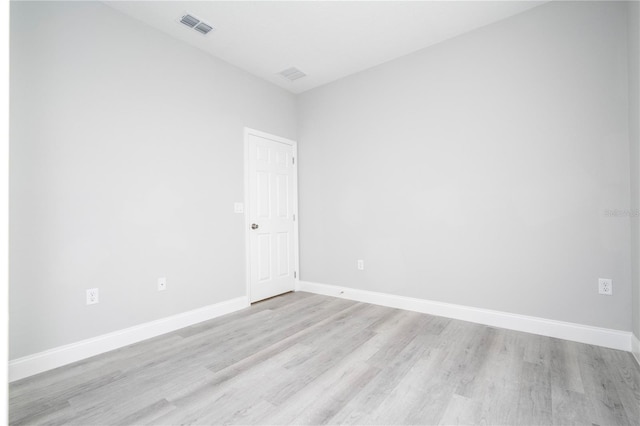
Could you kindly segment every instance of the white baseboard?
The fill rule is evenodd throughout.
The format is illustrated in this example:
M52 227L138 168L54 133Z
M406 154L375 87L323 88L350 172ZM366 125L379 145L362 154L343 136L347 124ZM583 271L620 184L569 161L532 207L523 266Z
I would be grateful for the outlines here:
M621 350L632 351L632 333L628 332L541 318L440 302L381 293L323 284L300 281L295 290L308 292L401 309L413 311L471 322L508 329L579 342Z
M201 322L249 307L248 297L243 296L164 318L77 342L9 361L9 382L14 381L103 353Z
M636 336L632 334L632 352L636 361L640 367L640 340Z

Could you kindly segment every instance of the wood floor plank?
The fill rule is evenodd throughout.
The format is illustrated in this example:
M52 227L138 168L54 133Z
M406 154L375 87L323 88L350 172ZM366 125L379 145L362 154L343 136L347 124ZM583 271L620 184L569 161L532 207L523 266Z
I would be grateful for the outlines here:
M306 346L298 344L306 335L313 334L319 328L323 327L327 324L332 322L335 317L340 317L344 311L357 307L356 303L344 308L333 313L327 312L322 319L315 320L312 325L304 329L268 346L264 346L248 356L221 370L215 371L215 376L211 383L214 384L221 384L236 377L246 371L249 370L288 349L294 346L301 346L308 350ZM297 358L295 355L289 357L289 360Z
M430 320L429 316L422 315L415 313L409 313L402 322L397 323L395 328L391 331L387 332L385 343L367 362L371 365L383 368L401 352L411 341L415 339L417 335L424 331Z
M112 383L117 382L124 377L121 371L107 373L90 381L82 382L70 387L64 385L65 383L61 381L61 387L64 391L56 391L51 384L48 388L51 392L51 396L44 395L40 392L34 392L33 400L29 398L30 394L23 394L19 397L12 400L10 415L10 423L34 423L36 418L46 414L50 414L54 408L63 409L69 406L69 400L79 395L83 395L89 393L94 390L101 390Z
M552 382L552 386L562 390L568 390L580 394L585 392L578 360L578 353L581 348L581 344L558 339L552 339L550 345L550 363Z
M634 361L631 354L626 352L601 348L597 348L603 359L609 377L611 378L624 409L628 419L631 421L635 421L640 425L640 369L635 368Z
M487 424L482 421L482 405L481 401L454 394L449 402L439 423L441 425L468 425Z
M469 354L472 356L459 356L464 361L458 365L458 383L455 390L456 395L471 397L480 382L481 382L486 371L493 371L500 366L491 363L491 356L498 352L492 347L497 344L499 332L495 328L486 327L467 341L470 343L467 349L473 348L473 351L467 351L465 355Z
M172 392L194 384L206 381L209 373L206 369L187 369L177 368L171 371L160 371L156 369L150 369L138 372L134 375L109 384L100 389L96 389L70 399L69 403L76 412L77 424L95 424L101 422L107 424L117 424L124 418L132 416L144 409L156 403ZM162 382L157 381L159 376L163 377Z
M301 352L307 350L306 346L296 344L288 347L260 363L256 364L221 383L214 380L208 380L193 388L183 391L178 390L170 394L166 399L179 409L160 419L161 424L178 424L196 422L203 423L207 418L232 416L263 400L267 394L280 388L284 382L293 378L283 365L287 360Z
M353 308L358 308L358 306L351 306L343 301L334 301L320 310L307 310L304 316L298 316L296 319L297 314L291 316L287 316L276 322L269 322L254 328L252 338L245 338L237 344L223 348L225 349L215 361L207 364L207 368L213 371L220 371L250 356L264 348L278 343L292 336L301 336L304 331L317 324L322 318L335 313L339 315L346 309Z
M319 376L334 366L336 362L340 361L367 341L373 337L374 333L370 331L359 331L345 336L340 340L338 345L333 346L302 363L289 370L295 375L295 380L290 381L287 385L267 397L267 401L275 405L280 405L284 403L296 393L312 382Z
M448 372L439 369L442 362L446 355L437 350L428 352L428 356L420 358L389 394L366 418L366 422L379 425L394 424L438 424L454 393L455 383L448 380Z
M138 410L131 414L119 420L114 424L126 426L129 425L142 425L153 424L157 422L159 417L169 412L173 411L176 408L164 398L148 406Z
M427 353L427 357L435 357L438 350L433 343L436 337L430 335L419 335L410 342L393 360L342 409L329 421L333 424L348 424L371 423L373 414L389 396L420 359Z
M265 406L266 412L263 411L262 424L299 424L303 415L308 417L320 415L315 413L322 412L324 417L332 416L338 411L353 397L358 394L357 390L350 386L349 380L344 378L352 376L357 366L369 359L386 343L386 337L382 334L375 334L373 337L358 347L329 370L320 375L314 380L290 398L287 403L279 406L271 404ZM372 373L379 370L374 367L367 365L363 369ZM335 395L341 393L340 389L346 389L346 393L350 394L349 398ZM356 381L359 385L364 385L365 380L361 378ZM235 422L247 424L239 419L231 419ZM385 316L388 322L392 316ZM368 326L366 330L372 330Z
M371 366L365 363L352 365L346 373L328 390L330 391L316 396L314 403L309 405L302 413L291 422L293 424L327 424L332 417L338 412L365 386L374 378L379 374L380 370L376 367Z
M465 410L464 414L469 414L469 410L475 407L477 402L480 408L474 423L492 425L516 425L518 414L517 409L524 353L524 348L518 338L519 334L506 330L498 330L490 350L491 354L487 358L483 368L478 374L477 378L466 386L467 399L462 401L472 401L465 404L472 404L469 409Z
M522 425L539 425L543 426L552 424L552 414L550 372L549 366L545 364L535 363L524 361L522 371L522 377L519 395L518 406L518 419L517 424Z
M400 400L400 407L392 409L404 414L398 422L404 424L439 424L452 398L460 389L465 387L474 380L486 356L485 351L477 351L476 348L484 348L490 346L495 330L488 327L465 323L459 323L460 327L457 332L458 338L455 343L440 348L438 356L421 359L399 385L389 399L397 392L396 399ZM455 328L451 327L447 333ZM405 393L400 392L404 389Z
M496 358L491 369L487 369L483 377L484 383L478 382L478 387L474 390L473 398L482 401L482 413L478 421L490 425L516 425L518 417L518 403L522 377L522 367L524 356L524 346L522 342L523 334L507 330L501 330L498 343L494 348Z
M553 424L558 426L567 425L582 425L591 424L589 402L585 395L574 391L557 387L552 387L552 414Z
M629 353L401 310L299 292L266 300L240 311L12 383L9 388L9 412L11 425L117 425L140 424L165 425L203 424L348 424L623 425L640 425L640 370Z
M599 348L591 345L585 345L583 350L579 355L579 360L582 378L585 389L585 394L589 401L590 414L593 422L600 425L619 424L634 424L636 419L632 422L628 419L612 377L607 374L606 362L602 356Z

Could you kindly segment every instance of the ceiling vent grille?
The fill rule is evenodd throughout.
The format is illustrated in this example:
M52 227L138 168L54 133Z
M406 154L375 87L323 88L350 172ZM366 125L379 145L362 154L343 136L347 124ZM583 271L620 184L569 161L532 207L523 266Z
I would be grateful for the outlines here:
M294 81L306 76L306 74L298 69L294 67L292 67L287 69L280 72L279 74L290 81Z
M195 26L194 29L199 32L206 35L208 33L212 30L213 30L213 27L205 23L201 22Z
M188 14L185 14L180 20L180 22L187 26L191 28L194 28L201 21L196 18Z
M190 14L185 14L180 18L179 22L187 26L188 27L193 29L204 35L205 35L212 31L214 27L204 22Z

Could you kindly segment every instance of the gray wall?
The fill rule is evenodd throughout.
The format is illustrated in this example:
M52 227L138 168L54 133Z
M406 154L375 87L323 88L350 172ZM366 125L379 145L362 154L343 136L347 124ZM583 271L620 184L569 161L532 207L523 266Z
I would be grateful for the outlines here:
M632 244L631 254L632 258L633 324L633 331L636 337L640 339L640 218L636 212L640 212L640 59L639 55L640 49L640 2L628 2L628 19L629 91L629 124L631 171L631 234Z
M626 7L625 3L560 2L552 3L300 95L299 104L301 276L303 280L498 310L629 331L631 327L630 225L628 218L604 217L606 209L629 209L629 170ZM613 278L614 296L598 296L597 278ZM356 271L356 259L365 259L365 271Z
M286 92L127 17L98 2L38 3L11 3L11 66L10 283L10 358L14 358L244 295L244 232L242 215L233 214L233 202L243 200L243 125L295 139L295 98ZM99 287L101 304L85 306L85 288ZM168 278L168 288L163 294L156 291L156 279L162 275Z
M242 215L234 215L231 204L242 199L243 126L252 127L300 141L301 279L626 330L640 334L639 219L605 217L605 210L639 208L640 152L638 138L638 3L628 6L628 35L625 3L552 3L299 96L297 136L295 97L96 2L13 2L11 16L10 358L15 358L239 296L245 295ZM614 278L614 297L597 296L597 277ZM86 307L84 290L99 286L102 303ZM168 291L159 294L154 287L159 276L168 277ZM365 271L356 271L356 259L365 259Z

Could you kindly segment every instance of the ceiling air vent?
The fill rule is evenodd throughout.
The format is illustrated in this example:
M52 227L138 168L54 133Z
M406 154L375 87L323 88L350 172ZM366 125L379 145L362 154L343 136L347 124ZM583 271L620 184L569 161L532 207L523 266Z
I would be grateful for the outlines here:
M301 78L306 76L306 74L294 67L290 68L280 72L279 74L291 81L294 81Z
M201 22L194 27L194 28L197 32L198 31L203 34L206 34L213 30L213 27L205 23Z
M188 14L185 14L180 20L180 22L187 26L191 28L194 28L199 22L200 24L200 20Z
M204 22L190 14L185 14L180 18L179 22L195 30L204 35L208 34L208 33L214 29L212 26Z

